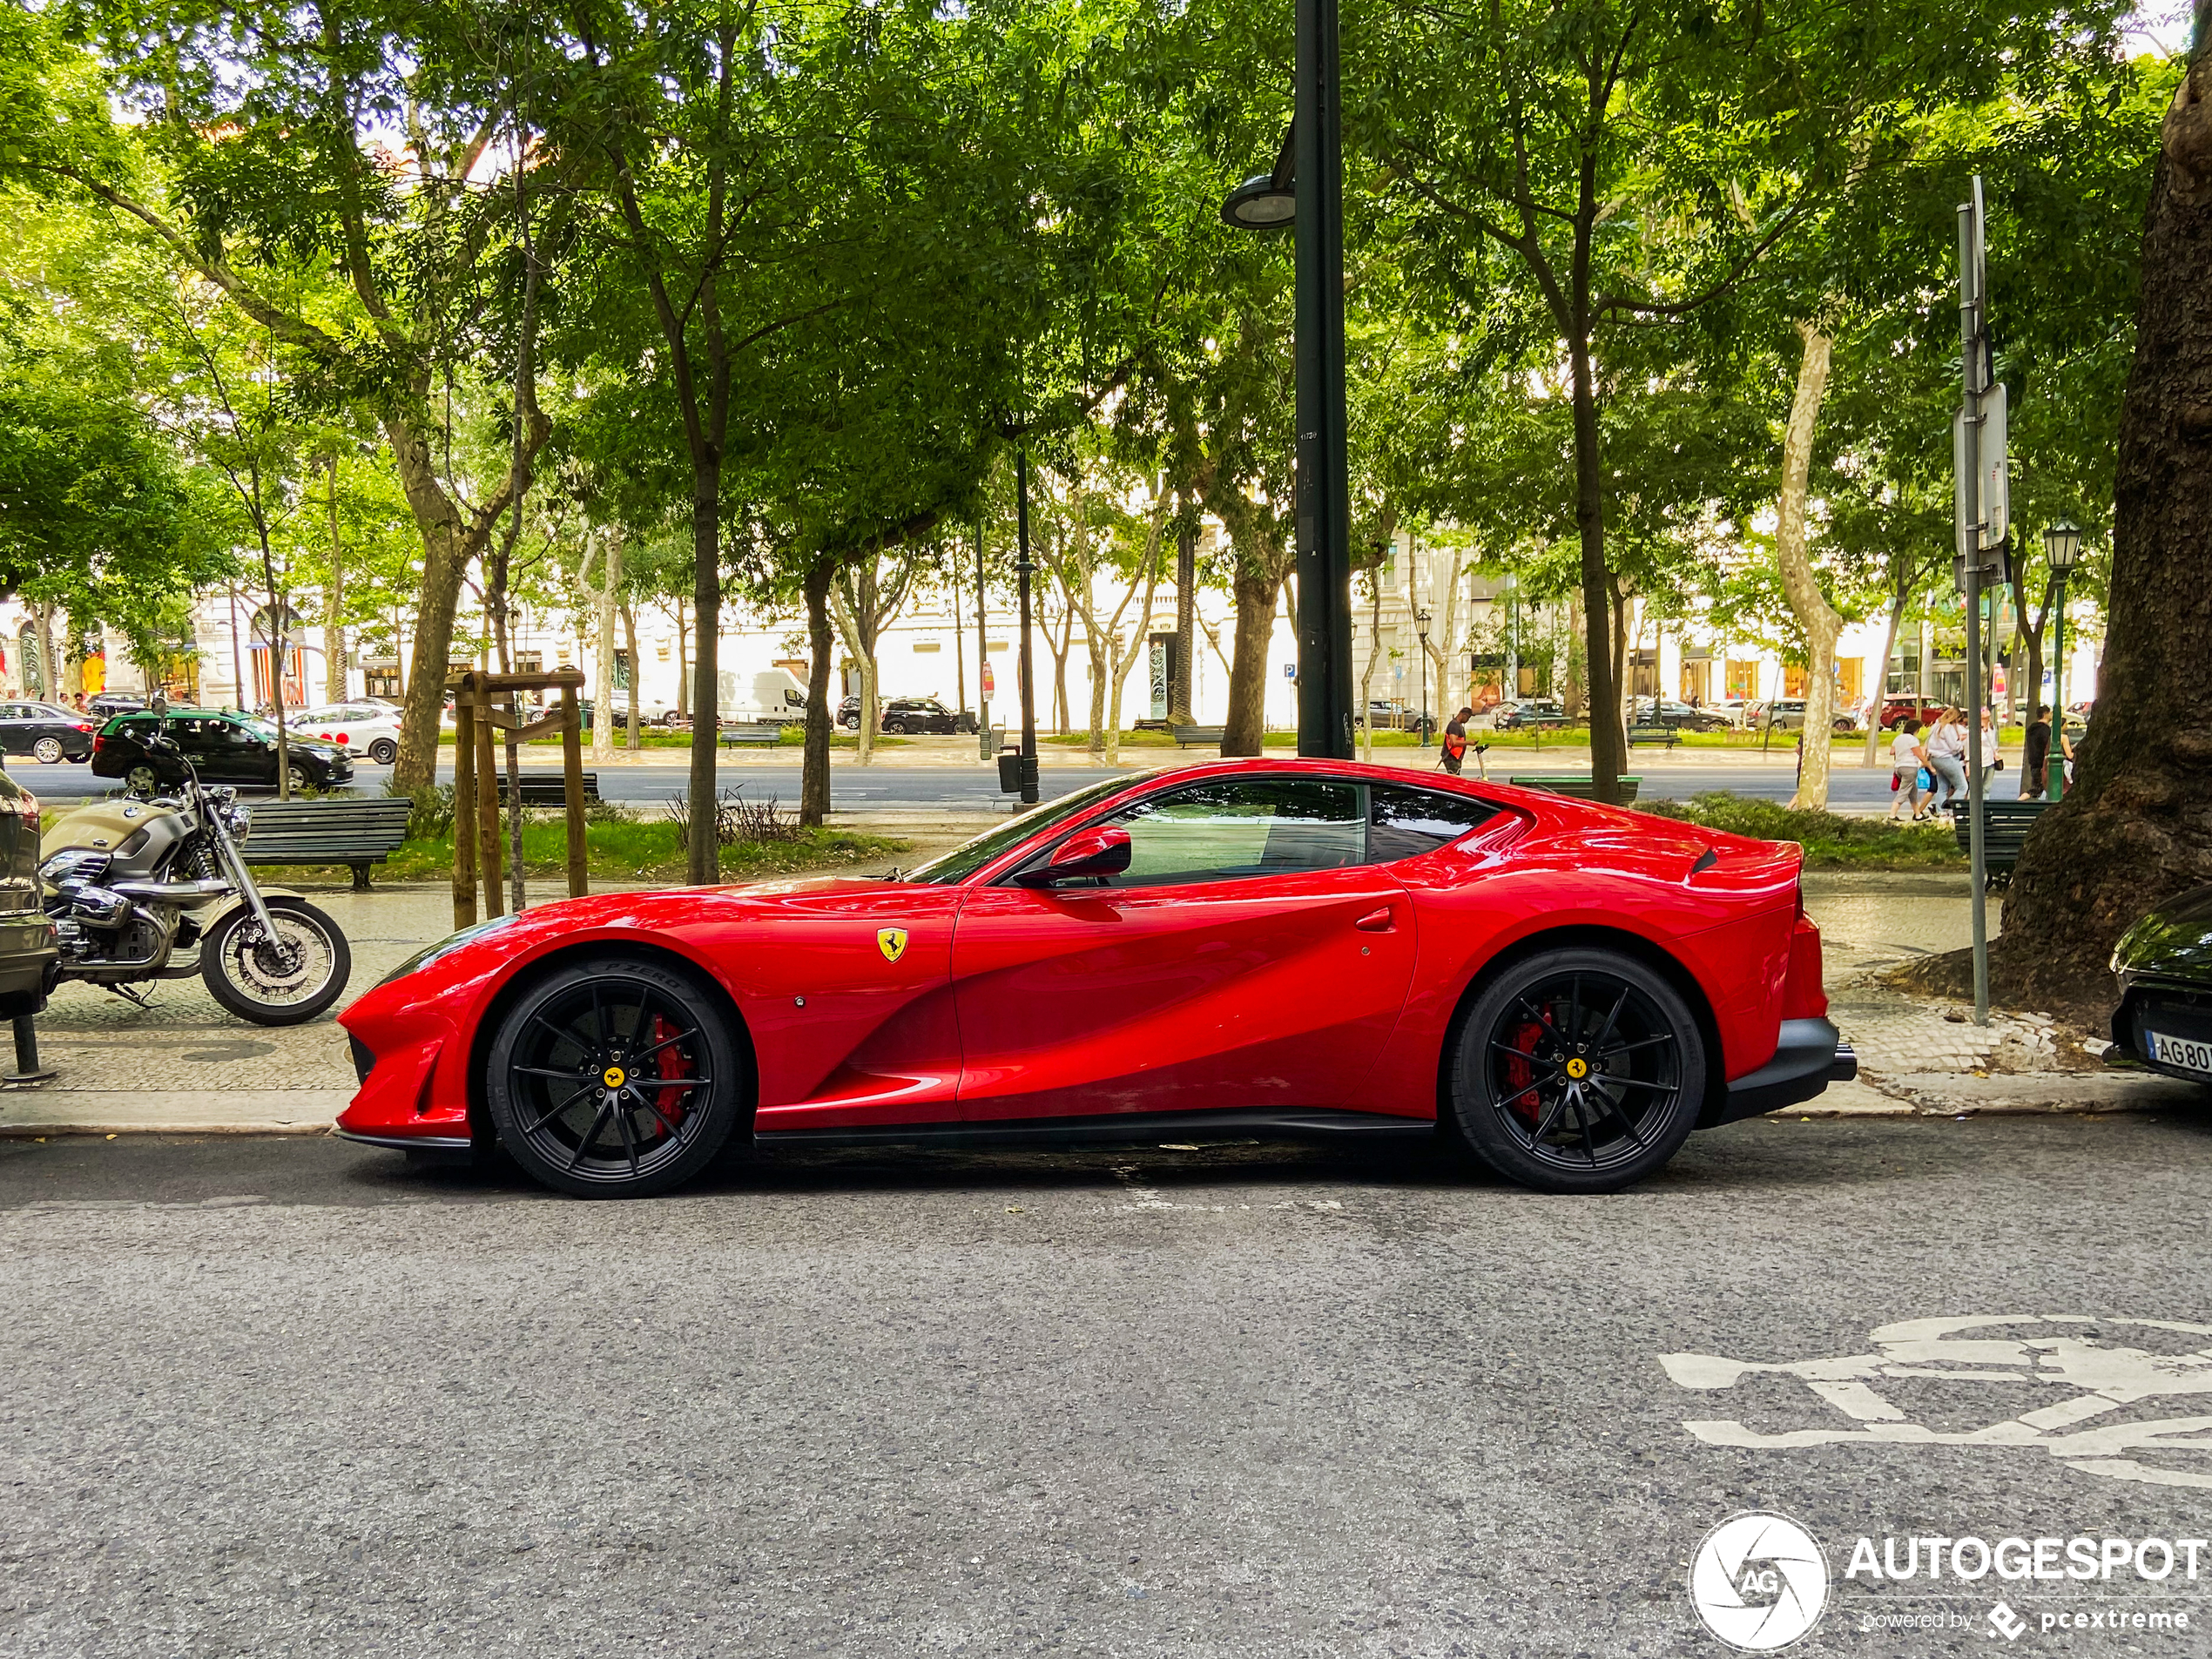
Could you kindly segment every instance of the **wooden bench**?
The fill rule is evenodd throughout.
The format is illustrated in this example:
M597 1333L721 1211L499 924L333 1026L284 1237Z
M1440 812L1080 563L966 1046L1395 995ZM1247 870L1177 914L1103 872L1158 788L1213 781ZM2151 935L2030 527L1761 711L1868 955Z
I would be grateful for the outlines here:
M1507 780L1512 786L1548 791L1580 799L1595 800L1595 780L1588 775L1551 774L1510 776ZM1622 776L1617 779L1622 804L1632 803L1638 798L1641 779L1634 776Z
M2041 813L2056 803L2039 799L1986 799L1983 802L1985 869L1987 885L1993 888L2008 886L2026 840ZM1961 802L1957 809L1951 809L1956 842L1962 853L1971 854L1971 821Z
M782 726L774 725L728 725L720 729L718 741L722 745L734 748L740 746L765 747L779 745L781 742Z
M248 865L346 865L351 867L355 889L368 889L370 867L386 860L405 840L413 804L404 797L334 798L311 801L261 801L251 807L246 839L240 853Z
M1679 745L1682 739L1678 728L1670 725L1629 725L1626 733L1627 745L1631 748L1641 743L1662 745L1669 749Z
M1179 747L1197 745L1219 747L1226 728L1221 726L1177 725L1167 728Z
M546 771L523 771L519 777L521 805L525 807L563 807L566 802L564 775L560 770ZM596 771L586 771L581 773L583 798L587 803L600 800ZM500 798L504 805L508 792L506 778L502 772L500 780Z

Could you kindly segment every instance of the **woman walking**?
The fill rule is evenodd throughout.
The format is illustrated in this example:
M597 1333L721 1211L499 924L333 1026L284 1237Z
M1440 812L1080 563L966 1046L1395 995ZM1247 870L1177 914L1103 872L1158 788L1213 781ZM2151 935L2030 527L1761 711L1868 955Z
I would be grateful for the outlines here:
M1924 816L1921 808L1922 792L1920 780L1926 759L1925 748L1919 737L1920 721L1910 717L1900 722L1890 746L1893 769L1892 789L1895 794L1889 819L1896 822L1901 809L1909 809L1915 822Z
M1939 710L1924 745L1927 768L1938 788L1932 792L1929 811L1932 815L1967 795L1966 771L1966 733L1959 710L1946 708Z

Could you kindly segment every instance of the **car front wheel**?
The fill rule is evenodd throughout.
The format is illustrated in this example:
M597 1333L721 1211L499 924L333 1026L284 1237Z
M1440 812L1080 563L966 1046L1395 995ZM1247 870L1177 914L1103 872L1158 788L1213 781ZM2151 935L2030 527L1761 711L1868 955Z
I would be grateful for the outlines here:
M487 1057L486 1099L502 1144L529 1173L550 1188L583 1197L643 1197L666 1190L699 1174L719 1153L750 1108L748 1070L717 1006L685 975L657 963L624 958L586 959L556 969L530 986L502 1018Z
M1703 1038L1688 1003L1663 975L1633 957L1602 949L1575 948L1547 951L1514 963L1479 991L1460 1020L1450 1062L1451 1120L1468 1146L1497 1172L1522 1185L1555 1193L1610 1193L1654 1173L1669 1160L1696 1124L1708 1077Z

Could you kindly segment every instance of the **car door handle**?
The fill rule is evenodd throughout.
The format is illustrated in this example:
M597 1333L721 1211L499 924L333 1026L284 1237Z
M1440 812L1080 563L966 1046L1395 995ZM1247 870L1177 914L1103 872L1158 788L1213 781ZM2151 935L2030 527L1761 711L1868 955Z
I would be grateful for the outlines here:
M1386 905L1359 918L1353 925L1357 930L1372 933L1384 933L1394 930L1394 912L1393 907Z

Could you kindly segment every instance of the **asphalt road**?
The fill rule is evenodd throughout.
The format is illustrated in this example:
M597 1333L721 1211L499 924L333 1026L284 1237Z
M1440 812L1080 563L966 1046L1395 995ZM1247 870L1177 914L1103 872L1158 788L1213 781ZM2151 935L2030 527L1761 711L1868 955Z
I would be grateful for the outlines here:
M1611 1199L1542 1198L1400 1154L1244 1146L1044 1154L820 1154L746 1170L661 1202L591 1204L326 1140L0 1142L0 1255L10 1270L0 1356L0 1647L11 1656L295 1654L1723 1655L1690 1605L1688 1565L1710 1528L1739 1511L1777 1510L1808 1527L1825 1554L1827 1609L1794 1654L2204 1653L2212 1643L2212 1551L2197 1577L1958 1581L1951 1540L2060 1539L2180 1541L2208 1533L2207 1369L2212 1278L2202 1225L2212 1113L2145 1118L1760 1121L1700 1136L1659 1180ZM1940 1581L1844 1575L1862 1535L1904 1565L1931 1535L1946 1540ZM2009 1317L1972 1351L1920 1349L1896 1322ZM1732 1374L1723 1363L1867 1355L1884 1341L1888 1371ZM1805 1584L1754 1558L1741 1594L1777 1607ZM1853 1437L1827 1444L1730 1445L1804 1430ZM2157 1420L2194 1449L2126 1430ZM1991 1634L2000 1600L2020 1638Z
M937 765L901 766L894 762L870 766L833 765L832 775L833 807L842 812L941 810L988 813L1001 809L1010 798L998 792L995 769ZM1794 768L1780 759L1769 765L1644 764L1636 768L1645 798L1678 798L1715 789L1784 800L1794 792ZM599 769L600 792L610 800L657 806L688 790L688 765L678 753L667 762ZM64 763L49 768L17 759L9 770L43 799L71 803L117 788L115 781L93 777L87 767ZM1831 799L1838 810L1886 809L1892 799L1888 772L1861 769L1853 759L1831 772ZM799 766L738 763L721 768L725 785L743 785L749 797L773 796L787 805L796 803L800 787ZM1046 799L1113 774L1107 770L1076 765L1049 765L1041 772L1041 787ZM1491 766L1493 777L1571 772L1573 765L1524 752ZM362 764L351 787L359 792L382 793L389 769ZM1161 751L1158 764L1173 764L1173 752Z

